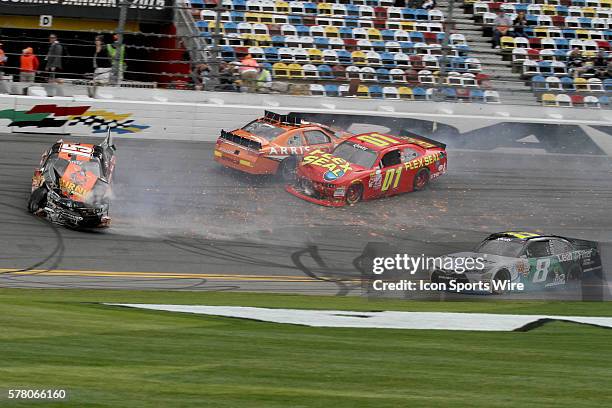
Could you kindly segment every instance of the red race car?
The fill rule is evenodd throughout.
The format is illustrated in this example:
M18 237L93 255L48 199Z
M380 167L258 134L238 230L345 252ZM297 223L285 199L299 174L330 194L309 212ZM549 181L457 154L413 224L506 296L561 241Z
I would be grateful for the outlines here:
M351 137L341 143L330 153L321 150L313 151L306 155L298 166L296 184L286 186L287 191L296 196L317 204L334 207L357 203L361 200L369 200L422 189L432 180L445 173L447 168L447 156L444 144L419 136L394 136L377 133L367 133Z

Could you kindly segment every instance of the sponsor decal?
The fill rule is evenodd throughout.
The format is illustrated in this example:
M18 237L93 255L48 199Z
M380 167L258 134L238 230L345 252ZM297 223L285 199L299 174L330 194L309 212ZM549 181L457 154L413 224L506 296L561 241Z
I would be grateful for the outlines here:
M404 168L407 170L414 170L419 169L423 167L428 166L440 160L443 156L441 152L436 153L420 157L412 160L404 164Z
M310 146L283 147L278 147L271 146L268 151L266 148L264 152L272 156L278 156L299 155L307 154L310 150Z
M36 105L26 111L20 111L13 109L0 110L0 119L10 119L9 127L22 127L55 128L65 126L73 126L80 125L90 127L93 133L106 133L108 129L115 133L122 134L135 133L143 131L151 126L136 124L133 120L129 119L133 113L118 114L108 111L91 109L91 106L79 106L63 107L52 104L47 105Z
M341 158L332 156L330 153L327 153L322 150L314 151L303 159L303 164L307 164L328 169L323 176L326 181L333 181L338 179L347 173L352 170L350 163Z

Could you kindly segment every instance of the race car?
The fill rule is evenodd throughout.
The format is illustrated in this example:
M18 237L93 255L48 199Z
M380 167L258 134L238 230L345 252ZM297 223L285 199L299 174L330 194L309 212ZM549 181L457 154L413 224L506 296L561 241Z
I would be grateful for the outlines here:
M35 170L32 180L32 189L27 206L29 212L40 216L44 216L54 222L75 228L102 228L109 227L111 220L109 216L110 194L110 189L115 163L115 149L110 132L100 145L77 143L69 143L59 140L42 155L39 168Z
M424 189L430 181L437 178L447 171L447 156L444 144L419 136L394 136L373 132L353 136L340 143L331 153L321 150L315 150L306 155L298 166L296 182L285 189L292 194L310 202L326 206L339 207L347 204L352 205L360 201L386 197L401 193Z
M293 114L280 115L266 110L264 117L255 120L240 129L229 131L222 130L221 134L217 140L214 152L214 159L222 165L251 174L278 174L284 181L294 180L296 165L303 155L315 150L330 151L344 138L351 136L349 133L320 124L303 121Z
M481 259L481 267L466 271L454 269L434 269L431 274L431 281L435 283L455 281L465 283L487 282L491 293L502 293L504 290L496 290L492 281L523 282L525 290L553 288L579 281L583 278L583 274L600 270L602 266L597 244L593 242L551 235L542 235L530 232L511 231L492 234L479 244L474 252L452 253L442 258L462 259L461 262L450 264L459 265L464 264L466 258Z

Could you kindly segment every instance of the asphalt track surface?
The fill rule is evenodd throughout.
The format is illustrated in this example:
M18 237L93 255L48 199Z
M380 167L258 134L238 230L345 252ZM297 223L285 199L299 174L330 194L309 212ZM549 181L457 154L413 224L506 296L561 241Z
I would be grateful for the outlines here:
M212 160L213 143L117 139L117 164L111 213L113 225L109 230L92 232L75 231L59 226L25 212L32 174L44 150L57 139L57 135L1 134L0 139L0 287L189 289L194 290L249 290L319 294L357 294L361 291L354 262L369 242L382 243L411 254L437 255L470 249L489 233L506 230L529 230L612 243L612 174L610 157L602 155L562 155L523 151L503 153L449 149L449 173L432 183L427 190L341 208L328 208L310 204L288 194L274 178L249 176L223 168ZM100 141L72 137L65 140Z

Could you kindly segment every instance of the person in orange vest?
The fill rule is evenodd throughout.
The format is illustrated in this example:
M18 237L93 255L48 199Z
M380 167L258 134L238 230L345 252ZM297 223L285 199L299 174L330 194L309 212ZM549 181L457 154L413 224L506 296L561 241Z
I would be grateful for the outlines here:
M24 49L22 54L20 58L20 82L26 82L30 83L35 81L35 76L39 66L39 62L38 58L34 55L33 50L30 46Z
M3 70L5 63L7 60L7 56L6 56L4 51L2 48L3 45L0 41L0 77L3 76L4 71ZM3 79L1 78L0 78L1 81Z
M239 69L240 75L242 81L242 85L247 88L247 92L256 92L257 84L257 80L259 73L259 65L257 61L249 54L242 59Z

